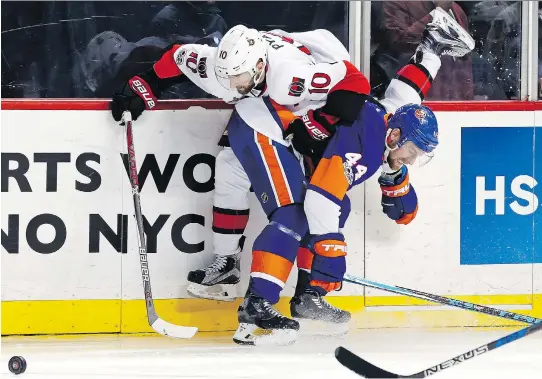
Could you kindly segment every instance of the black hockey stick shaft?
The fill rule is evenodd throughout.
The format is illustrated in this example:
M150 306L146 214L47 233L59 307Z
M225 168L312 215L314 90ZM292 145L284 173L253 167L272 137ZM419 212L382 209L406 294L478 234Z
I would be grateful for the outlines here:
M536 332L542 330L542 323L538 323L522 329L464 353L412 375L402 375L390 372L376 366L351 352L343 347L338 347L335 352L336 359L343 365L363 377L368 378L424 378L430 376L474 358Z
M345 281L350 283L357 284L397 294L416 298L466 310L485 314L511 320L534 324L542 322L542 319L537 318L530 316L508 311L467 302L442 296L423 292L403 287L384 284L379 283L355 276L346 274L344 278Z
M144 292L148 321L151 326L158 318L154 305L150 280L150 274L148 265L146 244L139 190L139 185L134 144L133 136L131 114L125 111L124 118L126 125L126 136L128 156L128 163L129 175L132 191L135 215L138 233L138 247Z

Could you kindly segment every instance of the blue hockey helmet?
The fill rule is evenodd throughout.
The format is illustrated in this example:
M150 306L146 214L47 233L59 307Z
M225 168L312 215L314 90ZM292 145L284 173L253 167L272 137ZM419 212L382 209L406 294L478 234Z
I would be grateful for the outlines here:
M414 104L407 104L397 109L395 113L389 118L388 126L390 130L396 128L401 131L401 136L397 144L397 149L402 148L409 151L413 159L419 157L418 161L420 166L428 162L433 156L433 152L438 144L438 122L432 110L426 106Z

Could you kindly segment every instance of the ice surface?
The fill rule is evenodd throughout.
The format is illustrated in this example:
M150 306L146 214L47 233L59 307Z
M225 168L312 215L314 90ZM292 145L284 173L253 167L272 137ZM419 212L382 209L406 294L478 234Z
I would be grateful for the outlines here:
M8 370L7 363L12 355L23 355L28 363L27 371L16 378L42 379L94 378L99 379L128 378L239 379L243 378L272 379L321 379L360 378L336 362L333 355L334 349L340 344L386 369L403 374L411 374L512 332L514 328L493 328L459 329L396 329L358 330L350 333L346 339L319 339L303 336L296 345L285 347L244 347L233 344L230 333L198 333L192 340L176 340L155 335L109 335L30 337L3 337L1 348L0 378L15 378ZM542 378L542 331L527 337L438 374L436 378L492 378Z

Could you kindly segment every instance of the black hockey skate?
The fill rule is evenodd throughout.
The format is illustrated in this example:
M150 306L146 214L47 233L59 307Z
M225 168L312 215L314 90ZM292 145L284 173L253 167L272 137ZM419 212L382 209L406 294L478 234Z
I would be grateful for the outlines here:
M223 301L234 301L237 295L236 285L240 280L240 253L229 256L216 255L214 262L206 268L188 272L188 278L189 284L187 291L190 295L200 298Z
M286 345L294 343L297 338L296 332L299 330L299 323L296 321L282 315L266 300L249 293L248 292L246 297L238 309L238 316L239 326L233 337L234 342L238 344L253 345L273 344L276 345ZM260 327L262 333L253 333Z
M325 298L315 291L307 289L302 293L292 298L290 302L290 308L292 317L300 322L302 326L302 331L315 336L341 336L346 334L349 328L348 324L351 318L351 314L347 311L342 310L333 306L326 301Z
M417 49L415 57L417 62L421 61L422 52L432 52L438 56L447 55L455 57L462 57L473 50L475 46L475 42L465 29L461 26L446 12L441 8L437 8L431 12L433 18L431 22L426 25L421 43Z

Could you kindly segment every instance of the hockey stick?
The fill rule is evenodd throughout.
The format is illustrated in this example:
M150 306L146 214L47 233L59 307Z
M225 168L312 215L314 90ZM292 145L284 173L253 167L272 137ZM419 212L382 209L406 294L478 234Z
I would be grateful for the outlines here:
M536 332L542 330L542 323L537 323L496 340L464 353L446 361L417 373L410 375L401 375L390 372L376 366L341 346L335 350L335 357L342 365L365 378L424 378L437 373L483 354Z
M148 266L147 251L143 223L140 199L138 177L132 129L132 120L130 111L123 112L123 121L126 126L126 135L128 155L129 178L131 183L135 213L136 222L138 231L138 246L141 269L145 298L146 308L149 325L158 333L167 336L178 338L192 338L199 328L175 325L165 321L158 317L154 305L151 288L150 277L150 271Z
M347 274L344 277L344 281L390 292L402 295L421 299L438 303L445 305L485 314L506 319L523 322L531 324L536 324L542 322L542 319L503 310L471 303L460 300L444 297L402 287L382 284L370 281L366 279Z

